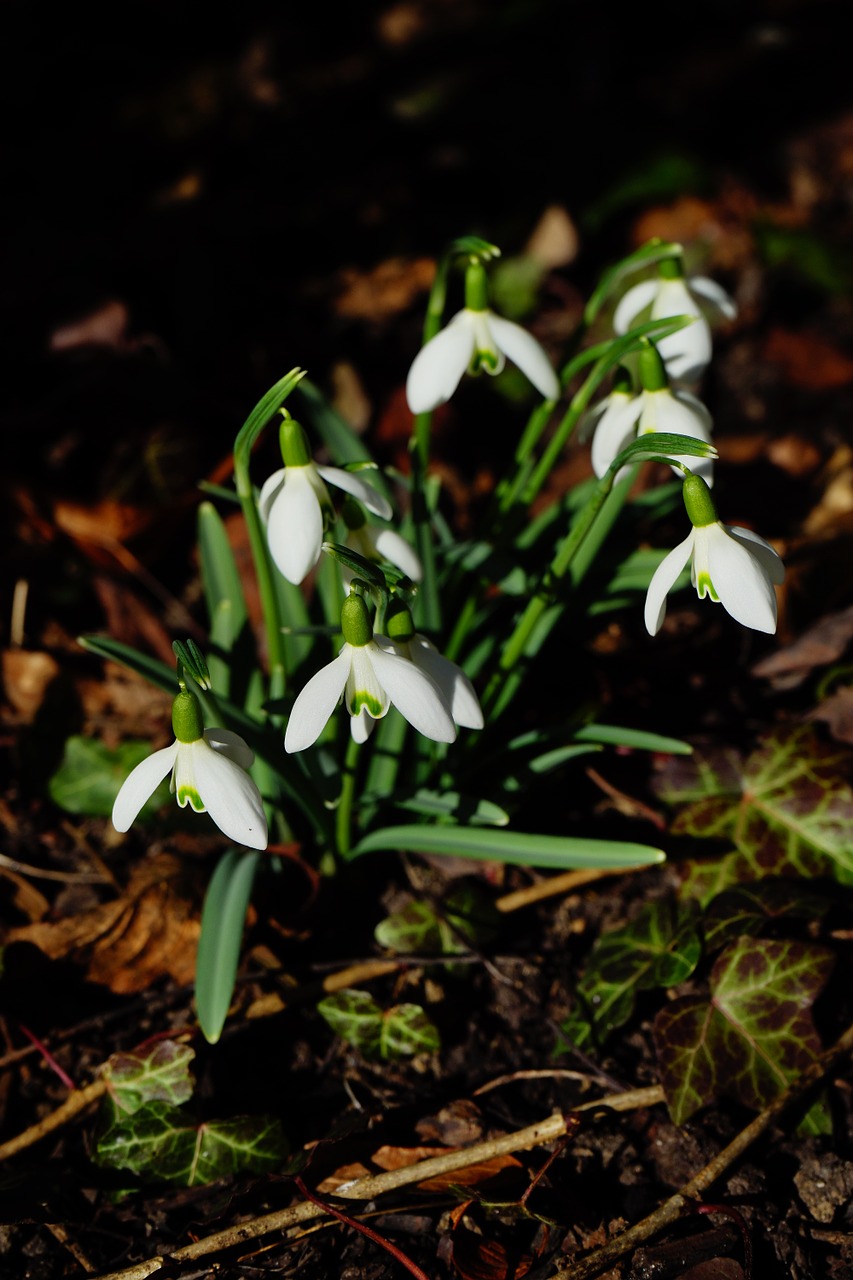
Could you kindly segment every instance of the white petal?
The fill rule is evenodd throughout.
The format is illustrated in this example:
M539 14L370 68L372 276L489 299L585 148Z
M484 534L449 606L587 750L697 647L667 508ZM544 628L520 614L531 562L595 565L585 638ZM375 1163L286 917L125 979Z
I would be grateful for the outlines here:
M716 307L726 319L734 319L737 314L737 306L732 296L715 281L705 277L690 277L688 284L690 291Z
M134 768L122 784L114 803L112 814L113 825L120 833L128 830L144 805L174 766L179 743L175 742L170 746L153 753Z
M447 326L431 339L418 353L409 371L406 387L407 400L412 413L428 412L450 399L469 364L474 351L474 329L469 317L472 313L463 310L456 315Z
M369 716L366 710L362 709L357 716L350 716L350 725L351 737L356 743L361 744L367 741L375 726L376 720Z
M353 646L351 657L351 666L346 685L345 696L347 707L351 715L359 714L362 708L376 720L386 715L390 705L389 696L373 664L374 646L370 643L363 646Z
M618 334L626 333L630 329L635 318L647 307L652 303L658 291L660 281L656 279L649 279L638 283L630 288L621 299L614 312L613 323L614 330Z
M669 377L677 381L694 382L702 375L711 359L712 348L710 328L699 307L683 280L665 280L660 282L660 287L651 312L651 318L660 319L680 315L693 315L693 322L677 332L657 341L657 348L665 364Z
M667 555L658 567L650 582L645 603L644 618L646 627L650 635L656 635L662 625L666 609L666 597L690 558L693 548L694 537L692 529L687 538Z
M370 511L384 519L391 519L393 512L390 503L374 488L362 478L360 474L333 467L317 466L316 470L323 479L359 499Z
M269 517L269 510L283 484L285 476L285 468L280 468L267 479L261 489L258 498L258 504L262 520L266 523Z
M315 742L341 698L349 673L351 661L351 647L345 644L337 658L314 675L308 682L297 697L289 718L284 741L285 750L290 753L302 750Z
M227 729L214 727L205 730L203 735L205 740L212 749L218 751L243 769L247 769L254 763L254 753L242 737L236 733Z
M645 393L644 410L640 418L640 433L652 431L683 435L710 443L711 415L699 400L685 392L664 390ZM705 480L709 486L713 485L713 459L701 459L694 456L671 454ZM681 477L681 470L673 466L673 471Z
M641 396L626 398L622 397L606 409L599 422L594 435L591 448L591 462L596 475L602 477L620 451L634 439L636 424L643 408L643 400Z
M392 529L377 529L370 528L367 534L379 556L395 566L414 582L421 582L423 575L423 569L419 558L408 542Z
M441 655L426 637L416 633L409 646L410 659L436 683L450 708L453 720L458 726L476 729L483 729L484 719L474 686L459 666Z
M307 467L286 467L284 485L269 508L267 535L270 553L283 576L296 585L300 584L319 560L323 536L323 515L317 495L308 475Z
M415 729L434 741L451 742L455 740L456 730L450 711L437 684L411 662L395 653L392 642L383 637L376 637L369 647L375 671L391 701Z
M599 420L611 405L614 394L622 393L611 393L592 407L586 410L580 419L577 430L577 439L584 444L591 436Z
M777 614L776 598L772 583L758 557L739 540L730 536L722 525L717 525L710 529L707 547L709 572L713 586L723 605L732 617L743 625L767 633L775 633Z
M736 526L724 526L727 532L733 537L746 543L748 547L757 558L767 574L772 583L781 584L785 578L785 570L783 562L771 544L757 534L747 528Z
M213 749L202 739L189 745L192 752L196 785L208 814L223 834L236 843L257 849L266 849L268 837L267 825L260 793L255 783L245 770L219 751Z
M523 327L490 313L489 326L499 348L524 374L545 399L558 400L560 395L560 383L547 355L537 340Z

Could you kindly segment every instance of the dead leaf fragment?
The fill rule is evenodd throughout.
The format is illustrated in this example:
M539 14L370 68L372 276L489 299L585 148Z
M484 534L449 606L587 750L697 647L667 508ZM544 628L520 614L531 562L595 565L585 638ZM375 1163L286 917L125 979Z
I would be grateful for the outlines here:
M846 687L839 689L812 712L811 718L826 723L832 736L838 741L853 744L853 689Z
M834 389L850 384L853 380L853 360L827 341L813 334L774 328L769 335L763 347L762 359L778 365L787 381L794 386L815 391Z
M341 271L342 289L336 304L339 314L349 318L381 323L408 309L420 295L431 287L435 274L436 265L433 259L425 258L410 260L395 258L384 261L366 272L352 266Z
M853 607L826 615L790 644L769 654L752 668L753 674L773 681L776 687L790 688L799 684L817 667L827 665L837 660L844 652L853 639Z
M19 719L26 724L32 723L42 705L48 686L59 675L60 669L55 659L45 652L10 649L4 651L2 657L2 677L5 696Z

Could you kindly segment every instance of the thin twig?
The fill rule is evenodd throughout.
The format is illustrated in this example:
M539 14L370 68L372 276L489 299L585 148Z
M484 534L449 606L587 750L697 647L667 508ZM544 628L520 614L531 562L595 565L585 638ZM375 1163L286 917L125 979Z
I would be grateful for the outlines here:
M572 870L550 878L540 880L524 888L504 895L497 899L495 903L496 909L503 913L511 912L553 896L569 892L574 889L605 878L629 874L634 871L647 869L635 867Z
M24 1131L0 1145L0 1162L26 1149L61 1127L100 1098L107 1091L107 1083L105 1079L98 1079L89 1085L75 1091L54 1111Z
M663 1092L658 1086L603 1097L579 1106L567 1117L557 1114L524 1129L459 1150L426 1159L406 1167L360 1178L337 1187L335 1195L342 1199L371 1200L390 1191L455 1172L498 1156L556 1141L565 1135L574 1115L579 1111L605 1107L618 1111L647 1107L663 1101ZM287 1231L298 1224L325 1216L324 1211L315 1204L304 1200L289 1207L226 1229L169 1253L155 1257L122 1270L102 1276L98 1280L145 1280L167 1263L194 1260L258 1238L274 1231Z
M582 1260L559 1267L554 1274L561 1280L588 1280L613 1266L618 1260L677 1219L686 1207L695 1207L694 1202L765 1132L780 1113L803 1096L809 1089L831 1070L838 1061L853 1050L853 1025L851 1025L834 1045L803 1071L801 1075L683 1187L648 1217L623 1232Z

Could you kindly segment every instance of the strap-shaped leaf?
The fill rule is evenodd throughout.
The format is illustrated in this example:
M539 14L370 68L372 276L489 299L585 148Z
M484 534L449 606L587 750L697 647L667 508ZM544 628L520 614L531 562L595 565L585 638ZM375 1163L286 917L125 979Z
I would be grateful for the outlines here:
M217 1043L226 1018L233 993L246 914L260 857L258 852L241 853L230 848L220 860L214 872L205 898L197 957L195 993L197 1016L202 1030L209 1043Z
M609 869L653 865L666 860L662 850L635 843L556 836L486 828L451 826L430 826L413 824L408 826L395 826L371 833L361 839L348 855L350 859L372 852L384 850L401 850L437 854L453 854L471 858L558 869L597 867Z

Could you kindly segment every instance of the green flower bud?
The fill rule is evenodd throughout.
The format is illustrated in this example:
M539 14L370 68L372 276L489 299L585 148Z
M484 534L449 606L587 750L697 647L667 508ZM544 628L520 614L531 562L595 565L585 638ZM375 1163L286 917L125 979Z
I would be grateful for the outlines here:
M693 526L699 529L718 522L717 512L708 485L702 477L692 473L685 478L683 486L683 499L688 516Z
M395 598L390 602L385 615L385 625L386 633L389 638L403 642L409 642L415 634L414 627L410 610L402 600Z
M624 366L617 366L612 389L614 393L626 394L631 395L633 388L633 381L629 370Z
M174 698L172 712L172 724L176 739L183 743L193 743L203 737L204 726L200 703L195 694L187 690L183 690Z
M656 347L651 341L643 345L639 355L639 372L642 389L651 392L665 390L669 384L664 363Z
M684 275L683 261L680 255L676 257L668 257L661 259L658 265L658 274L661 279L682 279Z
M473 311L488 311L488 291L487 274L482 264L478 259L469 263L466 269L465 288L465 301L466 309Z
M350 594L343 604L341 614L341 628L345 642L355 647L362 647L368 644L373 638L373 628L368 608L363 598L355 594Z
M280 445L282 457L285 466L307 466L312 460L305 432L299 423L288 417L283 420L280 429Z
M359 504L352 498L348 496L344 501L341 513L348 529L354 531L362 528L366 523L366 518L363 510Z

